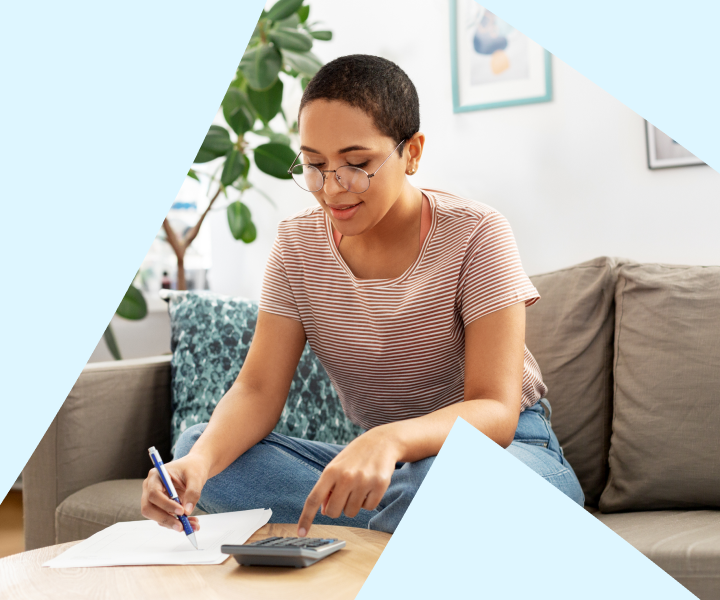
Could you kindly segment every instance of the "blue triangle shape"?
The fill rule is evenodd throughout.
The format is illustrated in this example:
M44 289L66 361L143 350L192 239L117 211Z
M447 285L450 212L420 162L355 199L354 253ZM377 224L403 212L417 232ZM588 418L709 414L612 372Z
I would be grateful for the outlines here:
M717 104L720 93L720 78L716 77L720 45L716 25L720 20L720 3L706 0L686 2L681 9L683 28L672 14L671 5L639 1L608 0L602 3L555 0L540 2L533 0L479 0L480 4L547 50L665 133L715 170L720 170L720 148L716 141L720 132L720 120L717 115Z
M520 461L459 417L411 505L358 596L356 600L448 598L526 598L534 600L609 600L651 598L655 600L696 599L694 595L610 529Z

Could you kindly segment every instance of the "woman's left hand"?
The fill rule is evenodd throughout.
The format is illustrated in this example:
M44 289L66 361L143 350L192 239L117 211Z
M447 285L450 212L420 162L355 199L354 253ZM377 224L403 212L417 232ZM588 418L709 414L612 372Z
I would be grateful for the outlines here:
M370 430L355 439L328 464L306 500L298 525L298 535L303 538L309 530L318 508L322 508L321 513L332 518L338 518L342 513L351 518L355 517L361 509L374 510L377 506L388 488L400 454L397 441L389 434L386 427L381 426Z

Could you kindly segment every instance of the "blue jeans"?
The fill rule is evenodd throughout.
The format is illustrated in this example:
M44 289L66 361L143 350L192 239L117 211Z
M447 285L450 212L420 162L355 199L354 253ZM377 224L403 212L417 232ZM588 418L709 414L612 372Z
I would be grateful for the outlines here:
M223 471L206 481L197 506L209 514L258 508L272 508L271 523L297 523L307 496L319 478L323 469L345 446L294 438L272 432L238 458ZM506 450L583 507L584 496L574 471L563 455L562 449L549 423L550 407L545 398L521 413L513 442ZM337 520L317 513L313 523L359 527L393 533L434 461L434 456L411 463L398 463L387 491L376 509L371 511L362 509L353 519L342 514ZM208 423L199 423L187 429L178 440L174 459L186 456ZM544 404L549 416L545 417Z

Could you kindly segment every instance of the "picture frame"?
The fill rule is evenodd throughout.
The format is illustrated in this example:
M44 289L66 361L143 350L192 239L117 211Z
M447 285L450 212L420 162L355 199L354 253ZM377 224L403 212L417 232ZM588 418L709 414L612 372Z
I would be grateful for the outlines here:
M450 29L453 112L457 113L535 103L552 101L552 62L550 53L479 4L473 0L450 0Z
M648 168L652 170L677 167L705 165L705 163L688 151L669 136L645 120L646 146Z

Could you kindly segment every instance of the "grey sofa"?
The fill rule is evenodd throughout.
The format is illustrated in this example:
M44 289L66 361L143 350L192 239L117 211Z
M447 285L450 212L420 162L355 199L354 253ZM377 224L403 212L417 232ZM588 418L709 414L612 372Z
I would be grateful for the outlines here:
M531 277L543 298L527 311L526 344L538 361L549 388L548 398L552 406L552 425L584 488L587 510L703 600L720 600L720 327L720 268L640 264L626 260L602 257L569 268ZM169 456L171 407L170 355L150 358L87 365L23 472L26 549L85 538L118 521L143 519L140 513L141 486L150 466L146 448L155 444L164 456Z

